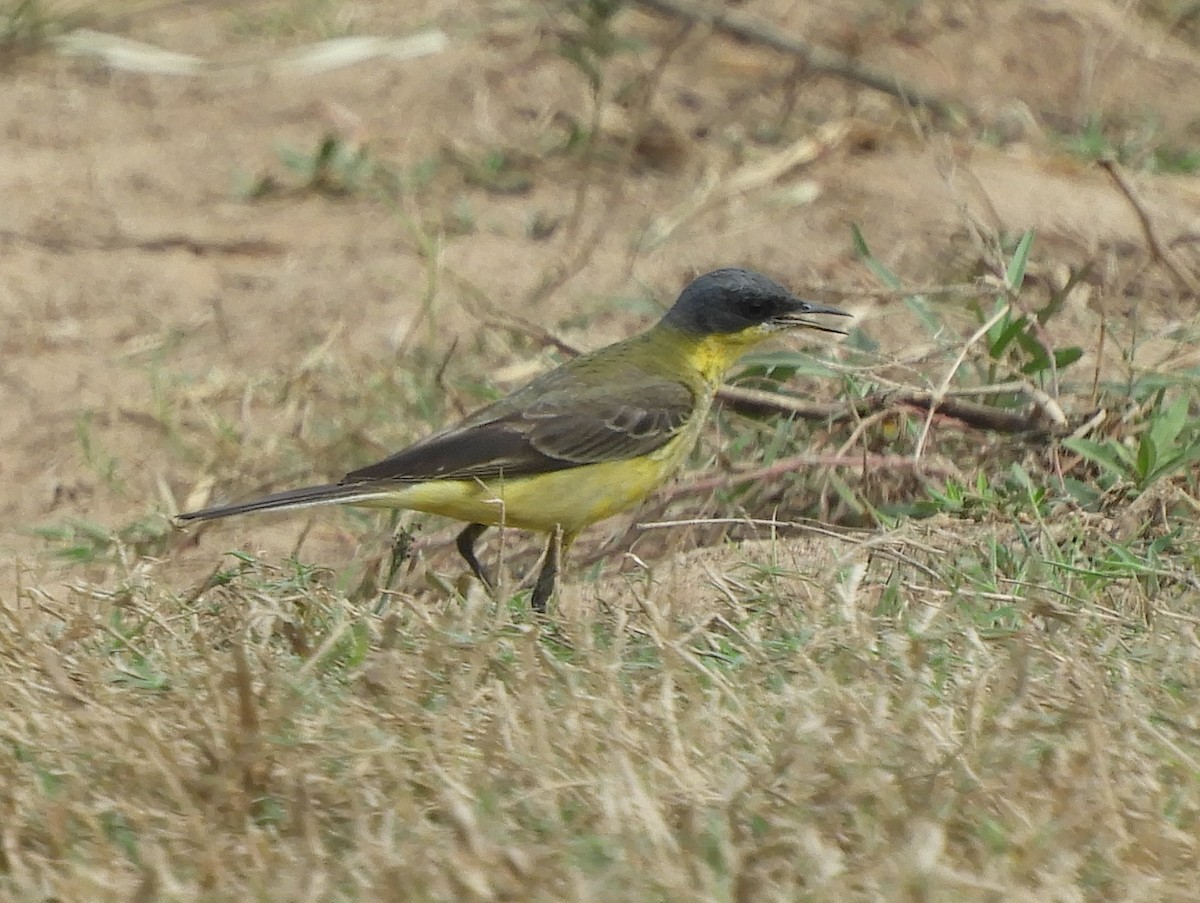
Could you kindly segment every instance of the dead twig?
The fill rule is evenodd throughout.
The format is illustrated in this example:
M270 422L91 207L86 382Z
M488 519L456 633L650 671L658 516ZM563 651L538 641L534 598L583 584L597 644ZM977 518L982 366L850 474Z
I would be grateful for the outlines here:
M820 421L837 418L845 412L845 406L839 403L808 402L798 398L770 391L726 385L718 389L717 400L724 407L746 415L784 415L807 421Z
M490 329L501 328L527 337L544 347L552 347L569 358L577 357L584 352L580 348L562 339L549 330L520 317L502 313L488 301L480 299L480 305L487 308L487 314L482 319L483 324Z
M797 58L808 73L817 75L826 74L860 84L929 111L938 116L954 120L974 117L964 108L906 84L892 76L867 69L845 55L809 44L782 33L770 24L735 10L699 6L686 0L636 0L637 5L666 16L709 27L716 31L778 50Z
M793 170L817 160L843 141L849 133L849 127L843 120L821 126L813 136L806 136L780 151L756 163L742 165L724 177L712 168L691 196L666 214L655 218L639 246L648 249L661 244L688 222L701 216L719 204L774 182Z
M932 414L957 420L970 427L1005 434L1037 433L1054 434L1058 431L1052 426L1048 426L1042 416L1042 410L1036 407L1033 413L1012 412L988 406L941 397L929 392L896 393L891 402L898 406L908 406L928 411Z
M196 256L215 255L260 257L277 257L287 253L284 246L268 239L249 238L220 239L177 234L167 234L142 238L120 234L91 238L77 238L46 235L28 235L12 230L0 230L0 240L31 246L53 253L65 255L80 252L129 250L161 253L183 250Z
M979 327L964 345L952 365L946 372L932 398L932 402L927 409L928 413L915 446L913 454L914 460L919 460L923 453L939 402L944 398L954 376L965 361L971 347L984 336L1002 319L1010 312L1010 304L1005 304L987 321Z
M1170 246L1162 241L1145 207L1133 186L1113 159L1103 159L1098 162L1128 202L1138 219L1153 259L1165 267L1178 284L1194 297L1200 297L1200 280L1176 256Z
M717 396L726 406L741 413L754 415L781 414L804 420L837 422L851 417L860 418L891 409L909 407L929 412L934 415L958 420L967 426L1001 434L1042 433L1053 435L1067 432L1071 425L1057 404L1044 393L1022 383L1011 383L998 386L973 388L959 392L938 393L904 389L877 393L848 402L810 402L773 392L729 386L721 387ZM1035 410L1029 413L1009 411L990 406L959 400L955 395L994 393L1020 391L1030 398Z
M763 528L769 530L772 534L798 532L809 533L857 547L861 550L914 568L936 581L942 579L936 572L915 558L904 553L903 548L911 547L932 556L945 557L945 550L892 535L859 529L839 527L804 519L780 520L773 518L733 517L699 517L672 520L644 521L633 524L633 528L640 531L676 529L683 527L736 526Z

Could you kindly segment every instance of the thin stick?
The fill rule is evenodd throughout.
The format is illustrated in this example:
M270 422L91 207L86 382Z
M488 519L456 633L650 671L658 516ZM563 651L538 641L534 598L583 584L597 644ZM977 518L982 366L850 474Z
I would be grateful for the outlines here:
M705 7L682 0L634 0L638 5L666 16L708 26L716 31L775 49L797 58L809 73L830 75L861 84L916 106L925 108L936 115L955 120L963 118L967 113L962 107L901 82L893 76L873 71L861 66L850 57L800 41L781 32L769 24L743 13L721 7Z
M1005 434L1050 432L1056 434L1069 429L1071 425L1057 404L1042 408L1043 401L1053 401L1024 382L956 390L947 390L943 393L905 389L881 392L845 402L813 403L777 393L724 385L718 392L718 399L736 411L749 414L781 414L802 420L839 422L853 417L865 417L889 409L910 407L962 422L967 427ZM1017 390L1029 397L1036 410L1034 415L954 399L956 395L990 394Z
M1178 259L1171 248L1162 242L1145 207L1134 188L1113 159L1103 159L1098 162L1129 203L1138 219L1153 258L1165 267L1178 283L1194 297L1200 297L1200 281Z
M935 413L955 374L962 365L970 348L985 335L1002 319L1011 311L1010 303L1004 303L992 317L978 328L966 342L950 368L946 372L941 383L932 396L933 403L930 405L927 416L913 453L914 462L922 456Z

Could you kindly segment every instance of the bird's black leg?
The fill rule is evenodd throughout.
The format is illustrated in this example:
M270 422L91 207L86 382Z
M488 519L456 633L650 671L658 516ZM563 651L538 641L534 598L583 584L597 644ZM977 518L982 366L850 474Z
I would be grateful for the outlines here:
M548 600L554 591L561 563L575 538L575 534L565 533L560 528L551 533L547 546L544 563L531 595L531 607L535 612L546 613Z
M475 554L474 547L476 542L486 529L487 525L476 523L472 523L462 530L455 541L458 550L474 574L489 590L495 586Z

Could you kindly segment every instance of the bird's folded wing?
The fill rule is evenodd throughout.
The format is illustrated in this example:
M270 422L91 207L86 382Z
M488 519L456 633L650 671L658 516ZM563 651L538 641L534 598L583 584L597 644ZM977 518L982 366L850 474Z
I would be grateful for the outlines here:
M586 391L550 391L519 407L503 402L471 418L462 427L436 434L382 461L346 475L343 484L379 481L416 482L435 479L488 479L525 476L589 464L632 459L656 451L676 435L694 409L695 399L691 390L679 382L663 379L642 379L630 392L611 385L591 387Z

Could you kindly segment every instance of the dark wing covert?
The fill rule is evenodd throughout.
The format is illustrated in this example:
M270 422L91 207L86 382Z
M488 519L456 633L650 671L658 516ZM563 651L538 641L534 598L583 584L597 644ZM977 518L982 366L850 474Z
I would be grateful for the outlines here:
M681 428L695 408L693 391L680 382L661 378L647 379L643 375L636 385L635 400L618 401L619 389L611 384L591 387L581 392L578 385L540 392L526 405L515 404L525 392L485 408L459 426L431 436L379 462L345 475L342 484L376 481L418 482L435 479L490 479L502 476L515 477L554 471L589 464L631 459L647 454L665 445Z

